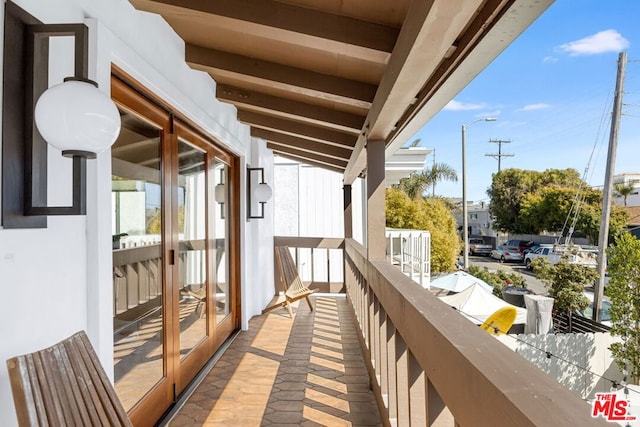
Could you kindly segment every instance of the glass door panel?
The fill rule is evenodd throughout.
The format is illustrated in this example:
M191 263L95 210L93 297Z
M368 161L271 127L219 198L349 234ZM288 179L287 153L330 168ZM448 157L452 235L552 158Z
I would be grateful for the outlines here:
M161 130L129 113L122 112L122 131L112 150L112 221L113 267L114 378L116 391L126 410L130 409L165 376L164 365L165 350L163 329L165 312L163 307L162 228L162 206L160 157L161 153Z
M178 261L179 293L180 354L182 359L201 342L207 337L208 290L207 253L207 193L206 152L180 139L178 145L178 225L179 247Z
M230 314L231 288L229 284L229 248L228 229L229 205L228 201L230 198L228 180L228 166L216 158L214 165L214 172L216 179L216 211L214 224L215 254L215 278L216 288L214 297L216 305L216 320L218 323Z

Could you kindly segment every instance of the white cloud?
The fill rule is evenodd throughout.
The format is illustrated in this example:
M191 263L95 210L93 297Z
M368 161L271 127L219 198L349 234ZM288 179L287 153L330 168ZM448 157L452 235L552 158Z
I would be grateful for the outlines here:
M501 110L497 109L499 110L496 110L488 112L484 112L476 114L475 113L475 117L483 118L484 117L492 117L496 118L501 115Z
M538 103L534 104L529 104L517 110L518 111L531 111L545 109L552 107L548 104L544 103Z
M557 58L553 56L547 56L543 58L542 62L545 63L553 63L558 62L558 58Z
M486 104L477 104L465 103L454 100L452 100L442 109L449 111L462 111L477 110L481 109L486 108Z
M629 47L629 41L622 36L618 31L612 29L605 30L579 40L573 41L559 46L558 49L572 56L587 55L592 55L610 52L619 52Z
M525 126L529 123L525 121L499 121L497 122L496 123L496 127L499 128L505 128L509 129L514 128Z

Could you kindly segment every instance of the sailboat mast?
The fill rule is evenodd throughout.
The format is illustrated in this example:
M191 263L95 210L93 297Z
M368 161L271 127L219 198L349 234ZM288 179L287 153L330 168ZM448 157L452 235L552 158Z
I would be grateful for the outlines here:
M594 301L593 320L600 322L600 312L601 312L606 270L606 251L608 244L609 225L611 208L612 180L614 172L616 156L618 135L621 114L622 98L627 58L626 52L620 52L618 59L618 68L610 134L603 192L602 211L598 243L599 252L598 259L598 272L600 276L595 286L594 293Z

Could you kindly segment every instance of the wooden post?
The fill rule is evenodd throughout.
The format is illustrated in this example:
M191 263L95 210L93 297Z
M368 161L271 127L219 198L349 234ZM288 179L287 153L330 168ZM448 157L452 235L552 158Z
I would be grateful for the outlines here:
M367 234L366 238L367 246L367 256L369 260L380 260L385 258L386 245L385 238L385 227L386 223L385 208L385 142L382 140L369 140L366 147L367 161L366 183L367 185Z

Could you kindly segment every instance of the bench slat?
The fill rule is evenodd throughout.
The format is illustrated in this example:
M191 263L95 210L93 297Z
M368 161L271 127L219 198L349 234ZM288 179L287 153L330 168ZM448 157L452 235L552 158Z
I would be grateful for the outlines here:
M43 350L9 359L7 363L17 416L20 426L50 426L54 427L81 426L132 426L130 421L85 333L82 331L53 346Z

